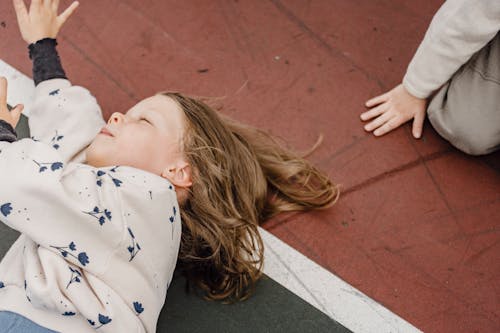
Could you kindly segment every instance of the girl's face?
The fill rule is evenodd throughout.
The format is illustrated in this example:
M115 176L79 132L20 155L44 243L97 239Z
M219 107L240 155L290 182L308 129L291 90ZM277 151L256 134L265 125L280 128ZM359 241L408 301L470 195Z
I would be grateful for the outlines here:
M155 95L139 102L124 114L116 112L112 114L107 123L86 150L87 164L97 167L120 165L135 167L159 175L168 179L175 185L183 187L190 185L190 172L189 165L185 160L181 151L185 120L182 109L172 98L162 95Z

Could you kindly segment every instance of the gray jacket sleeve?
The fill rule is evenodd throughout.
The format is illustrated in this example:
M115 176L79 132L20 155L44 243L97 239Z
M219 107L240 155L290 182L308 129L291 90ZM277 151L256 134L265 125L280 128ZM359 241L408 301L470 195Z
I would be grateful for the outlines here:
M419 98L426 98L448 81L457 70L470 59L472 55L486 45L500 31L500 0L447 0L435 15L422 41L408 67L402 83L409 93Z

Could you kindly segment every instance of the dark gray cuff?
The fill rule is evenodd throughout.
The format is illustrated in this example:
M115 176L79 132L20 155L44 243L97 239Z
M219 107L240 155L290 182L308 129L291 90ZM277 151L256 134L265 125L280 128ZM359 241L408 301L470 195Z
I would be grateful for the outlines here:
M56 39L50 38L44 38L28 46L30 59L33 61L33 78L35 86L43 81L55 78L67 78L62 66L56 47L57 43Z
M7 122L1 119L0 120L0 141L14 142L17 141L17 134L14 128Z

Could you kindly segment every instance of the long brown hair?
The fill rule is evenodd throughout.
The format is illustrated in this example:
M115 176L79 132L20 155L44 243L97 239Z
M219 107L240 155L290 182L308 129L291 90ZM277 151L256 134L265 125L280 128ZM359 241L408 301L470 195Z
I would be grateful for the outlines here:
M182 150L191 167L192 185L188 190L187 196L180 201L183 229L178 264L189 281L201 288L209 299L239 300L247 298L261 275L263 260L263 243L258 230L258 224L282 212L322 209L332 206L339 196L339 190L326 175L318 170L302 157L283 147L272 137L262 130L243 124L216 111L200 100L176 93L158 92L176 101L184 112L186 124ZM316 145L305 155L311 154Z

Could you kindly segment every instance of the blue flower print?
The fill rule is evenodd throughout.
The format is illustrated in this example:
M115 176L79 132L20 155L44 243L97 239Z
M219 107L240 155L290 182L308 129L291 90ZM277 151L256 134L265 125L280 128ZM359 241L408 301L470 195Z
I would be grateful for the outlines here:
M83 266L84 266L89 263L89 259L86 253L84 252L82 252L78 254L78 259Z
M50 92L49 93L50 96L54 96L58 94L59 94L60 89L55 89L57 90L54 90Z
M47 166L45 165L50 165L50 167L51 171L55 171L63 167L63 163L61 162L52 162L44 163L33 160L39 167L40 168L39 171L40 173L45 171L46 169L47 171Z
M176 214L177 213L176 208L177 207L173 206L173 215L169 217L169 221L171 222L172 228L172 238L173 240L174 229L175 227L174 223Z
M140 314L144 311L144 309L141 303L137 301L132 303L134 304L133 305L135 310L138 316Z
M5 285L1 280L0 283L0 289L5 287Z
M136 244L135 236L130 228L131 227L128 227L128 231L130 236L131 236L131 240L132 244L131 245L127 247L129 254L130 252L130 257L129 262L132 261L137 254L141 249L140 245L137 242Z
M77 313L73 312L69 311L69 312L67 311L65 312L61 315L66 316L73 316Z
M96 183L98 186L102 186L102 179L98 177L102 177L100 176L107 174L103 171L99 170L96 174L98 178L96 182Z
M50 144L51 144L53 148L58 149L60 147L58 143L56 143L65 137L62 135L58 135L57 129L55 132L56 133L55 136L52 137Z
M98 319L99 317L99 322L104 325L107 324L113 320L107 316L105 316L101 314L99 314Z
M6 217L11 214L11 213L14 208L13 206L12 208L12 203L8 202L10 203L0 204L0 213L4 216ZM30 221L30 217L26 218L26 221ZM21 213L21 210L17 210L18 213ZM27 211L27 208L24 208L24 211Z
M106 221L106 217L109 221L111 221L112 215L110 211L108 209L100 210L99 207L95 206L93 210L89 212L82 211L84 213L92 216L98 220L100 225L102 226Z
M84 266L89 263L89 258L86 252L81 252L76 255L70 252L76 251L76 246L74 242L72 241L68 246L64 247L59 247L50 245L50 247L57 249L61 254L63 257L67 258L68 255L76 259L80 262L82 266Z
M12 210L11 203L6 203L0 206L0 211L6 218L9 215Z
M122 183L122 181L116 178L115 178L108 173L104 171L100 170L98 170L96 174L97 178L96 184L99 186L102 186L102 177L106 175L110 177L116 187L120 187ZM116 166L108 171L112 172L116 172L116 168L119 166Z
M111 322L113 320L107 316L103 315L99 313L98 316L98 320L101 325L99 326L94 326L96 325L95 321L88 319L87 320L91 326L93 326L94 329L97 329Z
M24 288L27 293L27 283L25 279L24 281ZM31 302L31 300L27 294L26 293L26 297L29 302Z
M67 285L66 288L67 290L70 285L71 284L77 282L75 283L79 283L81 282L81 278L82 274L76 269L74 269L69 266L68 267L71 272L71 276L70 280Z

